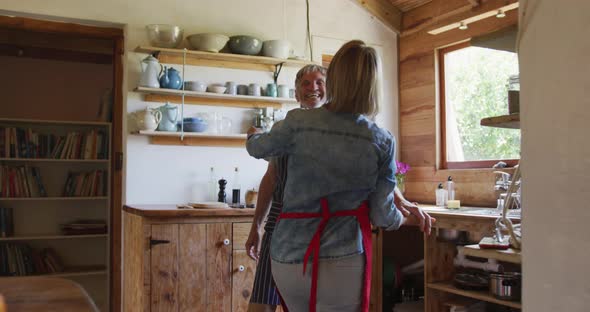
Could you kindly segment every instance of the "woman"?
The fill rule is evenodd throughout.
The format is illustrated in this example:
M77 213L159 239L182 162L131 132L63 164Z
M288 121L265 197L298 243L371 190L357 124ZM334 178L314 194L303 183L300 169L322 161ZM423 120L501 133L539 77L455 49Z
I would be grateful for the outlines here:
M370 287L371 224L391 230L398 229L406 219L394 205L395 171L395 141L389 132L378 127L370 118L376 114L378 106L377 82L378 60L375 50L360 41L351 41L344 45L336 54L328 70L326 84L327 104L320 108L290 111L283 122L277 123L268 134L251 129L246 147L251 156L258 158L273 156L289 155L286 183L284 193L284 206L274 233L271 244L272 272L283 299L291 312L314 311L318 307L323 311L368 311ZM306 263L311 255L313 262L310 270Z

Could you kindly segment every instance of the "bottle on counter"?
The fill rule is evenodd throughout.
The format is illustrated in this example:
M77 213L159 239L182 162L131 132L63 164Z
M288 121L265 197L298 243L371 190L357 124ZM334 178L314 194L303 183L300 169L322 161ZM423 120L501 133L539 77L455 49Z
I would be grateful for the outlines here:
M447 197L447 191L443 188L443 184L441 183L440 182L436 191L436 206L440 206L443 207L446 205Z
M448 176L447 183L447 188L448 200L454 200L455 198L455 188L454 183L451 176Z
M238 167L235 167L234 174L234 179L232 182L232 204L240 204L241 194L241 188L239 176L239 171Z
M208 183L208 189L207 196L209 201L217 201L218 197L217 184L217 180L216 180L214 167L210 167L210 175Z

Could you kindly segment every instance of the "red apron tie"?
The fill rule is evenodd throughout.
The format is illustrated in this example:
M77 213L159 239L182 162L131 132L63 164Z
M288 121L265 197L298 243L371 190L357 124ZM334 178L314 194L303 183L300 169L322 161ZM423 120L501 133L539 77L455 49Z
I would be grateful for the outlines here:
M335 217L352 216L356 217L359 223L362 235L362 240L365 257L365 261L362 298L361 312L369 312L370 291L371 283L372 259L371 226L369 218L369 207L365 201L358 208L351 210L339 211L332 214L329 211L327 199L323 198L320 200L321 208L321 213L281 213L277 219L277 223L281 219L293 219L322 218L305 253L304 257L303 274L305 274L308 260L313 251L314 256L312 262L312 280L309 307L310 312L316 312L317 292L317 285L319 262L319 257L320 241L321 235L327 224L330 218ZM288 312L286 308L283 302L283 308Z

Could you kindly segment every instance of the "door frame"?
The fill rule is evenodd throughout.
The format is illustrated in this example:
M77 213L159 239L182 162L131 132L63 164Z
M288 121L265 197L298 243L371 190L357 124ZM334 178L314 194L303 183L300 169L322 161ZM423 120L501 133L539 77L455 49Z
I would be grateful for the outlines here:
M122 28L90 26L67 22L58 22L24 17L0 16L0 28L21 30L41 33L62 34L86 38L109 39L113 41L113 95L111 149L111 156L110 164L111 168L110 189L110 238L109 293L109 301L110 311L121 311L121 239L122 235L121 231L123 178L123 107L124 51L124 32Z

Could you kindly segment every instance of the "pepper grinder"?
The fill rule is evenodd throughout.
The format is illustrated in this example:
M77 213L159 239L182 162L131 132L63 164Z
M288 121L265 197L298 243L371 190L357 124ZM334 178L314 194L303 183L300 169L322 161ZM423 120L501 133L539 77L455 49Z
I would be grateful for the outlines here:
M226 194L225 189L227 182L225 179L221 178L218 182L219 186L218 198L218 202L221 202L226 203Z

